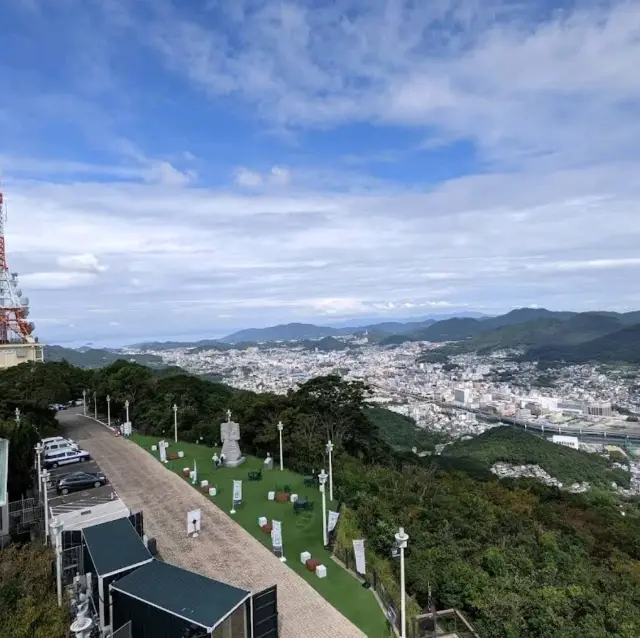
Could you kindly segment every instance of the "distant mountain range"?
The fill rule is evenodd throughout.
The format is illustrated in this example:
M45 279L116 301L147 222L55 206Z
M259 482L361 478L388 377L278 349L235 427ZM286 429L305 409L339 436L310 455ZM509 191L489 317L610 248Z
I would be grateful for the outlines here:
M60 361L64 360L73 365L84 368L99 368L110 364L119 359L123 359L136 362L148 366L164 366L162 358L156 355L144 354L126 355L116 350L106 349L97 349L84 347L79 349L72 349L54 345L50 346L44 345L44 357L45 361Z
M520 308L498 316L454 317L438 320L432 317L406 322L389 321L361 326L334 327L300 323L292 323L257 329L248 329L236 332L220 340L206 339L193 342L147 342L130 347L142 350L166 350L181 347L197 351L212 350L223 351L257 346L263 348L284 345L322 351L342 350L348 347L340 337L366 334L369 342L391 347L402 343L423 341L446 342L443 348L427 353L425 360L439 360L448 355L466 352L487 352L499 349L525 348L525 359L550 362L623 361L640 363L640 311L624 313L601 311L584 312L552 311L541 308ZM85 348L77 350L48 345L45 350L46 360L65 360L83 367L100 367L122 358L153 366L162 366L161 357L149 354L127 354L114 350Z

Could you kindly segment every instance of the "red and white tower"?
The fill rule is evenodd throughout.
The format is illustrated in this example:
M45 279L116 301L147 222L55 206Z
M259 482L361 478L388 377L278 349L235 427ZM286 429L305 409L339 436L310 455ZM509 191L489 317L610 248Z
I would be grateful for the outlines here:
M29 299L23 296L18 284L18 273L10 272L7 264L4 225L7 219L6 205L0 182L0 370L27 361L43 361L43 349L33 334L36 325L26 320L29 314Z

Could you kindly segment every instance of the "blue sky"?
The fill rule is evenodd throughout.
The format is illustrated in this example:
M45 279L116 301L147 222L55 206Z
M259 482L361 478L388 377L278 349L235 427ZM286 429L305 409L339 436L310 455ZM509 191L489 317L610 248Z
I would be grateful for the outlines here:
M5 0L0 28L0 167L9 214L6 230L11 269L19 271L41 339L49 342L94 341L114 343L173 336L220 336L237 328L289 321L329 322L360 317L405 317L472 309L491 313L531 304L564 309L639 309L640 239L640 150L639 6L638 2L522 3L493 0L326 0L321 2L248 0Z

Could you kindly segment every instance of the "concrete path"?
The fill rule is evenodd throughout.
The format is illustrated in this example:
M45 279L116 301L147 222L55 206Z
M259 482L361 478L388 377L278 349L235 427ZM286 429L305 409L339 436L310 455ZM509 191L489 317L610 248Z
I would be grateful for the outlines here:
M159 550L166 561L256 593L277 583L282 638L357 638L365 635L333 607L306 582L277 558L217 506L135 444L113 434L104 426L71 411L59 412L60 422L74 439L95 458L121 498L131 510L143 509L146 534L157 539ZM200 507L202 514L202 534L196 539L186 536L186 511Z

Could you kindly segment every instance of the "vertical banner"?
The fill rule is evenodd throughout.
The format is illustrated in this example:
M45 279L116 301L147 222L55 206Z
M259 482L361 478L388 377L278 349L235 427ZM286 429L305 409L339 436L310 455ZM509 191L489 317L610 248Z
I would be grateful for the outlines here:
M330 533L334 530L337 524L339 517L339 513L334 511L329 511L328 513L327 532Z
M361 575L366 575L366 566L365 555L364 540L357 540L353 539L353 546L355 558L356 568L357 573Z
M192 484L196 485L198 481L197 468L197 463L195 459L194 460L194 464L193 475Z
M159 442L160 458L161 463L166 463L167 461L166 446L166 442L163 440Z
M271 534L272 544L274 549L282 549L282 530L280 521L272 520L272 527Z
M242 480L233 480L233 499L234 503L238 503L242 501Z

